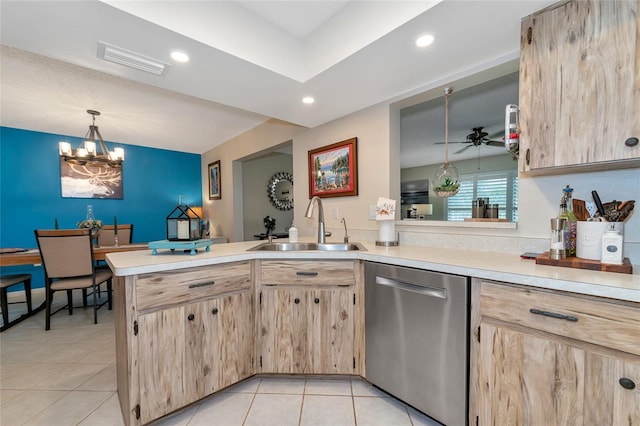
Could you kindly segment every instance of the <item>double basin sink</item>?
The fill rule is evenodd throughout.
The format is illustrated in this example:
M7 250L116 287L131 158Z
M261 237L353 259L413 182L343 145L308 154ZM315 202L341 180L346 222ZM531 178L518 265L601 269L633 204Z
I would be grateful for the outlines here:
M250 251L367 251L361 243L324 243L302 242L266 242L247 250Z

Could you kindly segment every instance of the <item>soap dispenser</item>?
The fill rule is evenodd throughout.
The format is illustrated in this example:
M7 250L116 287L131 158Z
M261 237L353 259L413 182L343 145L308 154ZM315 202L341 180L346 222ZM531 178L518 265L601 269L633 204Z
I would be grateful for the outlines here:
M296 228L294 223L292 223L292 225L289 229L288 234L289 242L297 242L298 240L298 229Z

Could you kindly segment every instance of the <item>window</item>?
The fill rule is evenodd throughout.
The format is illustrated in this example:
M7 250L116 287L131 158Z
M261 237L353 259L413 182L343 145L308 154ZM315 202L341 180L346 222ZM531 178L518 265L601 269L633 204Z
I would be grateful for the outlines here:
M472 218L472 206L473 200L480 197L485 198L489 198L489 204L499 204L499 218L505 218L511 221L517 222L517 216L518 201L517 197L518 191L518 182L517 171L509 171L505 172L479 173L466 175L462 175L460 179L461 183L459 191L455 196L446 199L447 219L451 221L462 221L466 218Z

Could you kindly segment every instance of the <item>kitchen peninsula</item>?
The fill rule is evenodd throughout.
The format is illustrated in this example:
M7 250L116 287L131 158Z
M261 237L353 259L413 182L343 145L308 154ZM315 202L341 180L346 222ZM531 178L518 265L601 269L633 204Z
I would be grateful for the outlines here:
M566 379L593 385L595 364L583 361L596 359L610 367L597 370L598 381L617 375L606 397L575 390L580 406L594 406L594 401L618 407L615 415L639 416L638 392L627 390L628 380L640 382L640 276L546 266L509 254L410 246L380 247L371 242L362 243L367 251L331 252L264 252L246 251L259 243L252 241L220 245L194 256L166 253L152 256L150 250L107 255L107 261L116 275L115 298L116 355L119 398L126 424L145 424L254 374L279 373L310 374L354 374L366 377L364 346L363 262L377 262L471 277L471 306L469 423L487 424L499 416L522 420L527 400L517 398L502 402L500 392L514 377L499 378L495 362L531 366L527 350L510 353L502 345L528 344L551 349L555 355L571 353L578 368ZM552 362L525 374L514 367L517 382L534 391L546 388L546 377L562 377L569 370L555 371L557 364ZM530 313L529 308L564 313L580 320L547 323L550 318ZM289 330L288 335L274 339L272 330ZM311 276L310 282L300 281L298 272ZM596 409L605 417L612 409ZM541 394L541 401L555 396ZM554 419L567 414L559 411ZM546 365L550 371L539 370Z

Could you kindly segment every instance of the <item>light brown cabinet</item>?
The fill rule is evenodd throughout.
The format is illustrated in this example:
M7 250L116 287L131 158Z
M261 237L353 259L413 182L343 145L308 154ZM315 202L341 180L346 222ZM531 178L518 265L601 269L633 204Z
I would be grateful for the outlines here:
M253 374L253 311L253 296L249 291L243 292L185 306L184 313L186 317L185 344L186 352L185 363L189 368L183 369L183 379L185 392L197 400L235 383Z
M134 413L141 424L145 424L158 417L165 415L186 405L196 397L185 392L182 374L185 363L186 348L185 329L186 319L184 313L186 308L180 307L171 309L166 309L140 316L134 325L137 327L138 346L139 350L137 363L140 387Z
M262 337L260 359L262 372L275 373L318 374L354 374L353 325L353 289L327 289L323 290L301 289L283 289L275 288L263 288L260 308Z
M578 166L586 170L609 169L613 167L632 167L640 165L640 79L638 75L640 69L640 0L605 1L591 0L573 0L555 5L523 19L521 25L520 92L519 96L521 125L520 150L520 170L524 172L556 173L564 169L571 170Z
M560 292L540 290L519 286L475 280L476 290L481 303L473 325L471 381L476 383L472 387L470 417L470 423L482 425L570 424L583 425L639 424L640 417L640 308L638 304L618 302L597 298L575 296Z
M247 261L228 264L117 278L116 292L116 359L118 370L118 393L126 425L145 424L254 374L254 294L252 284L251 266Z
M360 374L362 362L362 345L363 325L362 306L357 306L362 286L359 261L262 261L259 266L260 288L258 312L259 324L259 370L265 373L324 374Z

